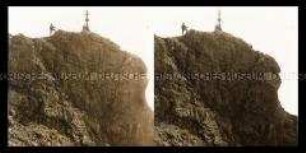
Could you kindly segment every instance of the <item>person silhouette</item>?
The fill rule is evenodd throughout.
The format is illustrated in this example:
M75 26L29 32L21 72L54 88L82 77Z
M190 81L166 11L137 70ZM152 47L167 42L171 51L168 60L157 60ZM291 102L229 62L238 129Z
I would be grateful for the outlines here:
M52 32L55 31L55 27L51 22L49 29L50 27L50 35L52 35Z
M185 25L184 21L181 26L182 31L182 35L187 32L187 28L189 28Z

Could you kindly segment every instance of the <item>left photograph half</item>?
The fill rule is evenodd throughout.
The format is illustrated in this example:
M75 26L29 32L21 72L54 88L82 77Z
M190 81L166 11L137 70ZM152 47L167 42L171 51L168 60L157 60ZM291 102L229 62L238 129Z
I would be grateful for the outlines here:
M8 146L149 146L153 145L154 125L154 89L153 85L154 61L153 34L142 16L142 8L137 7L9 7L9 35L8 69L9 77L8 102Z

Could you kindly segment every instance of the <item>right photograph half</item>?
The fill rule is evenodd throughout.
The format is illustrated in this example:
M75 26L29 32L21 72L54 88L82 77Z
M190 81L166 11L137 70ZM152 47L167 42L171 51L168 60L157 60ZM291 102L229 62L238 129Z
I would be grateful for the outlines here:
M154 21L152 28L154 32L154 74L155 95L154 100L155 127L154 142L160 146L292 146L298 145L298 7L174 7L168 8L164 7L154 11L154 16L159 16Z

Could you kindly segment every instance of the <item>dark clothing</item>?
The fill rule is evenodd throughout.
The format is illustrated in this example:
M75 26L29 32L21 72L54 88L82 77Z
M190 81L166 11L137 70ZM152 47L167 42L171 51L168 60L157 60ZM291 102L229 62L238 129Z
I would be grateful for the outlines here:
M182 35L187 32L187 26L183 23L181 27L182 31Z
M55 28L52 23L50 26L50 36L54 30L55 32Z

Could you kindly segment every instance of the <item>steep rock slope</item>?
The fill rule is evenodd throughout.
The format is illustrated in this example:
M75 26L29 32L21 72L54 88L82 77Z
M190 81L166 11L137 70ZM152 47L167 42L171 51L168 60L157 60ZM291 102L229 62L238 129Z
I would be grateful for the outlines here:
M280 85L281 81L279 77L280 68L274 59L268 55L253 50L251 46L242 40L224 32L202 32L191 30L184 35L179 37L165 38L155 36L155 142L159 145L184 145L217 146L237 146L260 145L292 145L297 144L297 117L289 114L283 110L278 99L277 91Z
M9 73L11 76L9 82L8 104L9 116L9 145L16 146L35 145L51 146L66 145L80 146L83 145L150 145L153 141L153 113L149 108L145 100L145 89L147 84L146 73L146 67L141 59L129 53L120 50L119 46L107 39L93 33L77 33L67 32L59 30L50 37L32 39L21 35L12 36L9 41Z

